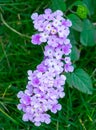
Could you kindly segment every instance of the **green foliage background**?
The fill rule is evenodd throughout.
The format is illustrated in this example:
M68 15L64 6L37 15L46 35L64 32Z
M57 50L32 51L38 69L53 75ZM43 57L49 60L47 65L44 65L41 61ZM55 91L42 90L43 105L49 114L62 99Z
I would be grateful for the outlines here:
M48 0L50 1L42 0L0 0L0 130L95 130L96 128L96 69L96 0ZM19 90L24 90L27 82L27 73L26 73L28 69L34 70L38 64L42 61L43 57L42 46L35 46L31 44L30 39L31 36L35 31L33 27L32 21L30 17L33 12L43 13L44 9L49 7L54 10L61 9L64 13L65 17L70 19L73 25L70 30L71 32L69 37L73 46L71 57L75 67L74 73L67 75L68 79L65 88L66 95L64 99L60 99L60 103L62 104L62 110L55 115L51 113L52 117L52 123L48 125L43 124L39 127L35 127L31 122L22 122L22 112L18 111L16 107L18 103L17 94Z

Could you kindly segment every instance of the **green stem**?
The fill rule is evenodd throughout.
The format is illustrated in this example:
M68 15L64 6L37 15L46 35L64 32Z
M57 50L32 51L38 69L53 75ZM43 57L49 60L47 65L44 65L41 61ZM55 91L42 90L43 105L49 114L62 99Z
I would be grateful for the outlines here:
M21 33L16 30L7 24L2 15L2 13L0 13L1 20L4 25L12 31L19 35L19 36L29 38L27 39L31 39L31 37Z

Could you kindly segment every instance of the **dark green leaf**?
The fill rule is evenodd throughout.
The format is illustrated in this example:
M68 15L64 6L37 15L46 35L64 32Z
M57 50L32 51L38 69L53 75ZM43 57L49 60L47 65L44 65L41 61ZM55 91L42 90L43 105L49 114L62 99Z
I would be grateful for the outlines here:
M80 52L77 48L76 46L72 46L71 59L73 61L77 61L78 60L80 56Z
M82 6L85 4L81 1L77 1L73 3L73 6L83 5Z
M66 5L64 1L65 0L52 0L52 6L51 6L54 11L59 9L60 10L65 11L66 9Z
M70 3L68 7L71 11L75 5L76 6L78 7L79 6L85 6L87 8L87 7L84 2L80 1L74 1L74 2L73 4L73 0L71 5ZM68 0L68 2L69 2L69 1ZM87 9L87 10L88 10L89 9Z
M85 20L83 26L83 31L81 33L80 37L80 41L82 44L83 45L87 46L91 46L95 45L95 30L92 24L89 20Z
M89 10L91 16L93 13L94 15L94 11L96 10L96 0L83 0L84 4L85 3Z
M72 22L72 28L77 31L81 32L82 31L83 23L80 19L79 17L74 14L70 14L68 17Z
M70 27L70 31L69 38L70 40L72 45L77 45L80 39L80 33L75 30L71 28Z
M72 84L72 80L71 73L67 73L65 74L67 78L67 82L71 88L73 87Z
M67 77L68 81L67 81L69 85L72 84L71 86L72 86L84 93L88 94L92 94L92 89L93 91L92 87L92 83L90 78L88 74L82 69L78 69L76 70L72 73L67 75Z

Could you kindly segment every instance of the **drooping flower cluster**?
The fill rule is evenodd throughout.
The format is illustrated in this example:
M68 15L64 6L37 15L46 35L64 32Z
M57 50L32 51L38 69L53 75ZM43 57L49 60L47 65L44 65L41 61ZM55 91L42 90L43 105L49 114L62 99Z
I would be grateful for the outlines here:
M68 37L70 30L69 32L69 27L72 25L70 21L63 18L63 12L59 10L52 12L51 9L46 9L44 14L37 15L39 14L36 13L32 14L31 18L32 18L34 24L34 28L39 32L32 36L32 41L31 39L32 44L36 44L39 45L45 42L47 43L44 50L44 60L37 67L35 71L28 70L28 83L24 92L20 91L17 96L20 98L20 104L18 104L18 109L24 111L23 118L24 121L29 121L33 122L36 126L40 126L44 121L47 125L51 122L50 115L46 112L50 110L51 112L55 113L62 108L58 101L59 98L63 98L65 95L64 90L64 86L66 78L62 73L65 72L72 72L74 69L72 65L70 57L68 56L71 52L71 50L72 46Z

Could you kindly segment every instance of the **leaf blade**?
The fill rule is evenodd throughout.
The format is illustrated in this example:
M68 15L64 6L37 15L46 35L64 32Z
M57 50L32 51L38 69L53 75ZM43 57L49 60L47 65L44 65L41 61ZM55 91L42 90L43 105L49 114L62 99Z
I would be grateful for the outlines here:
M95 39L95 30L91 22L87 19L85 21L84 20L83 29L80 35L80 41L82 45L87 46L94 46L96 44Z
M68 75L70 79L70 80L67 81L71 83L68 85L72 84L73 87L84 93L88 94L92 94L93 89L92 86L92 82L89 76L84 70L80 68L81 69L76 69L74 72L69 75Z
M83 23L80 19L79 17L74 14L70 14L69 16L68 14L68 18L72 21L72 28L77 31L80 32L81 32L83 27Z
M52 4L51 8L55 11L58 10L62 10L64 12L66 9L66 5L64 1L62 0L52 0Z

